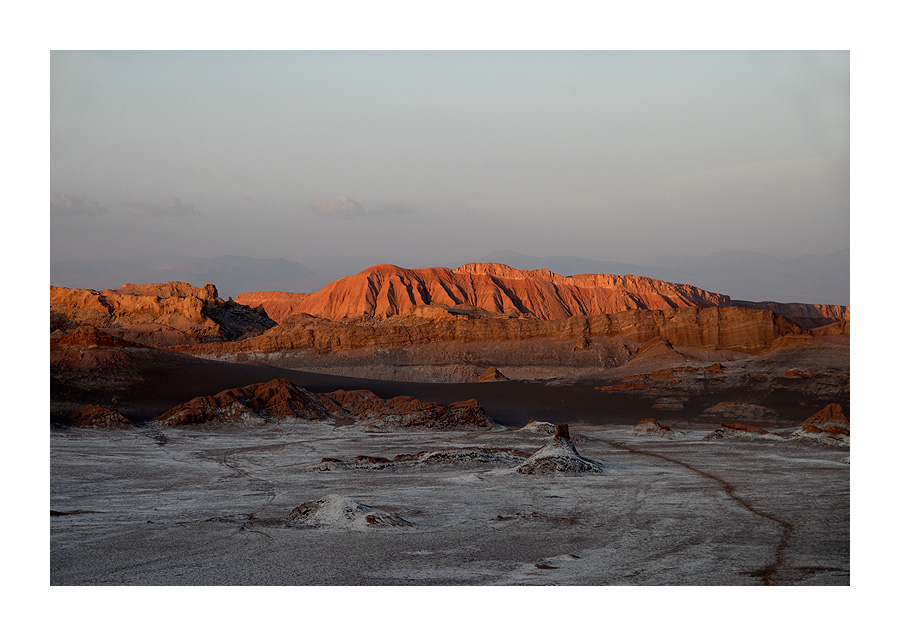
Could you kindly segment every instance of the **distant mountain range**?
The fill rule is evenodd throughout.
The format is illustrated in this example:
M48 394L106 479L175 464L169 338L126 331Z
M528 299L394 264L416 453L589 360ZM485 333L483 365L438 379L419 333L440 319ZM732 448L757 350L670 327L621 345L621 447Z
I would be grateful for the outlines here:
M51 285L102 290L117 288L125 284L147 284L174 281L179 281L201 286L210 283L216 285L220 297L236 296L242 293L267 290L298 292L314 291L331 282L331 278L324 279L302 264L282 259L264 259L235 256L224 256L205 258L165 255L99 259L75 262L51 262Z
M563 256L535 257L512 251L495 251L483 257L483 262L497 262L519 269L546 269L561 275L571 275L588 273L644 276L668 282L689 284L709 291L728 295L738 300L850 305L850 251L846 249L824 256L802 256L789 259L782 259L761 253L742 251L718 252L704 256L664 265L648 266Z

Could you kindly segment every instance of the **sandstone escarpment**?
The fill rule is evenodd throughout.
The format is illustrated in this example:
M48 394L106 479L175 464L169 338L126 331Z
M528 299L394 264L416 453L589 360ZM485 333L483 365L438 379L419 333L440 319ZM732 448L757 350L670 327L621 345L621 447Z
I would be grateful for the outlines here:
M523 315L548 320L579 316L615 313L632 309L659 309L690 306L704 307L726 305L730 300L727 296L711 293L688 285L669 283L643 277L587 274L572 276L560 276L546 270L522 271L501 264L473 263L454 269L440 268L406 269L390 265L378 265L352 276L345 277L302 299L294 311L334 320L366 315L381 318L409 313L414 307L423 305L468 306L496 314Z
M238 301L254 307L261 307L279 323L289 316L303 313L333 320L363 316L382 317L414 315L432 320L452 319L462 313L478 312L490 315L525 316L547 320L616 313L633 309L663 309L675 307L737 306L771 311L782 315L807 329L849 320L849 306L742 301L687 285L662 281L638 276L589 274L562 276L546 270L520 270L497 263L471 263L454 269L438 268L406 269L391 265L377 265L358 274L345 277L312 294L293 294L281 292L263 292L240 295Z
M261 333L276 324L261 310L255 310L237 303L220 299L214 286L195 287L182 282L170 282L165 284L143 285L125 285L118 289L101 291L60 287L51 287L50 299L51 327L70 328L81 325L95 326L124 339L156 346L182 344L196 342L233 340Z
M795 322L806 329L812 329L833 323L850 322L850 310L849 306L795 303L757 302L733 300L731 305L772 311L782 315Z
M552 320L540 320L473 316L453 321L430 321L414 317L394 317L383 320L364 318L335 322L312 318L301 318L278 326L261 335L230 343L210 343L176 348L182 351L204 355L224 355L242 352L272 352L296 350L312 350L319 354L357 349L414 347L430 343L452 342L457 343L516 342L543 339L561 340L570 343L585 337L598 349L611 340L630 342L638 346L657 338L665 340L669 346L711 348L759 354L785 334L806 334L805 330L779 315L771 312L734 307L681 307L662 310L634 310L613 314ZM566 344L566 350L572 351L572 345ZM588 348L574 353L591 352Z

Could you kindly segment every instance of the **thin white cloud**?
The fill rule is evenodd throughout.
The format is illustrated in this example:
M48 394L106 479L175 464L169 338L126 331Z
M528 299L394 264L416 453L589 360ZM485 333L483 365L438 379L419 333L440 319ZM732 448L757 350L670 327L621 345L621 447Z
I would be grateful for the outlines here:
M191 216L197 215L193 205L185 204L177 197L168 197L163 200L162 205L155 205L137 201L128 201L122 203L127 213L139 216L157 218L173 218Z
M85 196L72 196L61 193L50 193L50 203L51 215L56 216L91 216L104 215L108 213L108 208L99 204L96 200Z
M321 199L312 202L308 205L312 211L322 216L347 220L368 216L369 214L358 202L351 198L346 196L333 197L335 198Z
M366 217L371 218L398 217L413 214L416 210L402 203L387 203L372 211L366 210L355 200L346 196L341 196L317 200L309 204L310 210L322 216L338 219L349 220Z
M415 213L416 210L408 206L401 203L389 203L383 205L376 211L372 214L379 216L406 216Z

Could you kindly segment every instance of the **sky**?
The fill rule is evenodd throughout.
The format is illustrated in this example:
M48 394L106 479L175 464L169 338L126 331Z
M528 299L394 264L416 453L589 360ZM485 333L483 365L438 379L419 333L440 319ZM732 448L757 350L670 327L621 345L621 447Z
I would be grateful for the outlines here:
M760 252L781 258L834 253L850 246L850 55L848 51L639 52L569 51L176 52L56 51L50 53L50 254L52 262L166 253L210 258L225 254L297 261L316 271L356 272L379 262L412 267L465 264L498 249L538 256L564 255L632 263L734 250Z

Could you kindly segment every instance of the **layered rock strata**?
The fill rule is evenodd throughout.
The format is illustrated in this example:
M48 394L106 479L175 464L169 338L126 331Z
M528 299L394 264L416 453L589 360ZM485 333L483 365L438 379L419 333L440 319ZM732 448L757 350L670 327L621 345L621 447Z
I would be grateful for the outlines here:
M366 318L336 322L308 317L300 317L273 328L261 335L234 342L208 343L175 348L182 351L204 355L224 355L242 352L269 352L293 350L311 350L322 354L337 351L368 348L413 347L435 342L482 343L495 341L504 342L550 339L575 342L583 338L593 345L616 339L641 345L657 338L665 340L671 346L723 349L757 354L771 346L781 337L791 334L809 334L802 328L774 312L733 307L680 307L663 310L634 310L611 314L548 320L460 316L450 320L432 321L414 317L395 317L382 320Z

